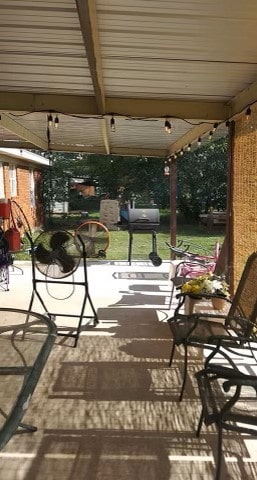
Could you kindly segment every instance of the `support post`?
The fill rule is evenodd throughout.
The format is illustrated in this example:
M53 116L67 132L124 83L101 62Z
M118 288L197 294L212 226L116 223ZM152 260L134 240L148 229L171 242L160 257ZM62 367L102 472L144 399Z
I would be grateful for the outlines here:
M170 244L172 245L176 245L176 232L177 234L176 213L177 208L176 202L177 180L177 165L176 161L173 156L170 162ZM171 259L175 258L173 253L171 251Z

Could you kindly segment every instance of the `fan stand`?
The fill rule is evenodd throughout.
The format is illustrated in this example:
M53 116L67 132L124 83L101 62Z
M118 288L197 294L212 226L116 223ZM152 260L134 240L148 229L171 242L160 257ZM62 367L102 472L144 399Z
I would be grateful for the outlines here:
M84 274L84 281L79 282L77 281L51 280L49 279L45 280L37 278L36 273L35 260L34 245L31 237L27 234L29 240L31 245L32 267L32 279L33 289L28 309L31 310L36 296L44 309L46 315L48 315L50 319L54 320L58 317L67 317L78 318L78 323L75 334L56 331L58 336L69 337L74 338L74 349L77 345L82 327L82 323L84 319L88 319L87 325L93 322L92 326L95 327L99 323L97 314L92 301L89 291L88 280L87 276L86 253L84 244L79 235L77 235L82 247L83 268ZM49 312L43 299L37 288L39 284L51 284L76 285L84 287L84 295L81 307L80 314L68 314L52 312ZM88 303L92 311L92 315L83 315L87 304Z

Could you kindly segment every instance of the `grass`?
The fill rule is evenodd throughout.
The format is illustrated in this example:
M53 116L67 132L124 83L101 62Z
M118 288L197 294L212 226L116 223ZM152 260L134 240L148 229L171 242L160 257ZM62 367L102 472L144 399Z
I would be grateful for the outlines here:
M202 252L212 254L214 251L215 242L217 241L222 244L224 237L224 233L221 229L208 233L205 228L197 225L183 226L178 227L177 237L178 241L183 240L187 244L191 246L190 251L197 251L198 246ZM127 231L110 231L110 244L106 252L108 260L127 260L128 256L128 250L129 236ZM133 235L132 258L134 260L147 260L150 252L152 251L152 235L149 233L137 233ZM157 235L157 251L159 256L164 260L169 260L170 256L170 251L165 242L169 242L169 232L161 229Z
M181 240L190 246L190 251L197 251L198 245L203 253L207 253L212 254L214 250L214 246L216 241L222 244L224 237L224 228L216 227L209 233L204 225L197 224L192 225L178 225L177 230L177 243ZM109 247L106 252L106 260L128 260L128 254L129 235L127 230L109 231L110 239ZM153 250L151 233L135 233L133 236L132 260L148 260L149 254ZM161 217L161 223L159 232L157 234L157 254L164 260L170 260L170 251L166 244L170 239L168 218L169 212L165 212ZM72 218L66 219L59 218L53 219L49 229L66 229L72 232L83 220L78 216L73 216ZM22 252L15 254L15 259L20 260L30 260L30 254ZM96 215L91 215L92 218L96 218Z

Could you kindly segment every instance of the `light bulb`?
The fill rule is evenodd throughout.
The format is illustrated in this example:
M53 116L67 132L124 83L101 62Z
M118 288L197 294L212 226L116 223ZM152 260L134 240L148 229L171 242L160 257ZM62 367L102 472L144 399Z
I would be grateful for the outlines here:
M201 146L202 140L201 142L201 137L199 137L197 143L198 146Z
M59 120L58 116L56 116L54 122L54 127L57 128L58 128L59 124Z
M115 132L116 128L115 127L115 120L113 116L112 117L110 121L111 131L114 132Z
M187 149L188 152L192 151L191 150L191 144L188 144Z
M249 106L246 111L246 119L249 120L249 118L251 115L251 110L250 106Z
M170 134L171 132L171 125L168 119L166 119L165 122L165 131Z
M49 114L47 119L48 121L48 126L51 127L53 122L53 119L52 114Z

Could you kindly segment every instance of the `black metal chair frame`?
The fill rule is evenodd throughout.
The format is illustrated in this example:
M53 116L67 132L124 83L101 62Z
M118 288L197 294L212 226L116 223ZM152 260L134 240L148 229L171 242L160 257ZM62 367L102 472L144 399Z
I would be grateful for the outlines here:
M208 426L214 424L216 425L218 433L216 459L216 465L215 480L221 479L223 451L222 450L223 430L241 433L249 435L257 436L257 418L255 414L242 410L242 407L235 412L235 408L240 400L249 401L249 398L243 398L242 391L244 386L254 391L256 396L250 398L256 405L255 413L257 409L257 376L240 372L236 365L230 367L209 363L220 350L221 343L211 354L206 362L205 368L199 371L195 375L197 380L200 397L202 405L202 409L196 434L199 438L203 423ZM218 394L212 385L220 379L222 383ZM224 391L224 401L220 404L220 397Z
M215 352L217 345L221 345L223 357L230 361L231 354L237 355L238 351L244 351L244 356L252 358L252 352L257 349L256 323L257 315L257 295L251 298L250 312L245 312L250 302L243 301L246 294L245 286L251 269L255 271L257 277L257 252L255 252L248 258L228 313L228 314L217 313L209 314L197 313L186 315L180 313L180 309L184 303L187 294L182 294L178 295L180 299L177 309L175 311L174 316L167 320L173 337L173 343L169 365L172 365L173 360L176 347L180 345L184 346L184 358L183 377L179 400L182 401L187 378L188 354L188 347L192 346L202 349L206 348ZM205 295L206 298L217 297L216 295ZM195 298L202 298L202 296L195 296ZM253 281L253 288L256 284Z

